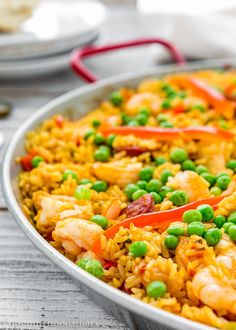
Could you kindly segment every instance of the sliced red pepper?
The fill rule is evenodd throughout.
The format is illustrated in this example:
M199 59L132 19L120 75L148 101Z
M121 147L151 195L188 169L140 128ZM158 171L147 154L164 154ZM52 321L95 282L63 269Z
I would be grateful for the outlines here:
M201 126L181 128L169 128L151 127L145 126L147 127L137 127L119 126L115 126L117 127L112 127L102 130L103 136L108 136L109 134L126 135L135 135L136 137L149 139L153 138L159 141L170 141L176 138L181 137L186 140L191 139L208 140L214 141L218 138L219 139L231 140L234 136L232 132L221 129L216 127L206 126Z
M227 118L231 118L234 116L235 106L235 102L230 101L226 99L224 95L215 89L206 84L205 82L195 77L186 75L181 75L183 76L178 76L174 77L174 80L184 87L190 88L195 95L202 98L215 108L217 112L218 112Z
M182 221L182 216L185 211L192 209L194 209L198 206L204 204L208 204L215 208L219 202L227 196L216 196L218 197L213 197L193 202L177 208L164 211L155 212L146 214L142 214L131 218L126 219L123 221L112 226L106 230L104 234L107 239L112 239L122 226L124 228L129 228L131 223L137 227L142 228L146 226L154 226L160 229L164 229L171 223L177 221ZM101 242L99 238L93 246L93 250L97 255L101 256L102 254Z
M26 155L22 157L21 156L20 163L21 165L23 170L26 171L31 171L33 168L32 164L32 160L34 156L30 154Z

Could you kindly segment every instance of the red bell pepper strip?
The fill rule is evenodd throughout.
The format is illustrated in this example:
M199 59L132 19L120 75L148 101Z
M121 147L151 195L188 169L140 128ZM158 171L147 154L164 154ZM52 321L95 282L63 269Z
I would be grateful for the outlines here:
M184 212L191 209L195 209L198 206L204 204L208 204L215 208L219 202L227 196L221 196L213 197L193 202L177 208L168 210L138 215L134 217L126 219L123 221L114 225L107 229L104 233L106 239L110 239L114 237L121 227L128 228L130 227L130 224L134 224L137 227L142 228L146 226L154 226L160 228L165 228L171 223L177 221L182 221L182 216ZM99 238L93 245L93 252L100 256L102 255L101 242Z
M226 99L224 95L215 89L206 84L205 82L195 77L191 76L184 75L182 76L177 76L175 77L177 82L181 84L185 87L190 88L195 95L202 98L215 108L217 112L218 112L227 118L232 118L234 114L235 108L235 103Z
M220 139L230 140L235 136L232 132L224 130L219 128L208 126L201 126L181 128L169 128L151 127L145 126L147 127L137 127L119 126L115 126L117 127L112 127L102 130L103 136L108 136L109 134L126 135L135 135L136 137L149 139L153 138L159 141L170 141L176 138L181 137L186 140L190 139L211 140L215 141L217 138Z

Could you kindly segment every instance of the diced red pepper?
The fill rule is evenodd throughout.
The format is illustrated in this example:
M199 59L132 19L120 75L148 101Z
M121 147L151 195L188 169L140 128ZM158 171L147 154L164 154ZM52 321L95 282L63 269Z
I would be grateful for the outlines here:
M32 164L32 160L34 156L30 154L26 155L22 157L21 158L20 163L22 167L23 170L26 171L31 171L33 168Z
M55 122L58 127L61 128L64 126L64 117L60 115L59 115L55 118Z
M113 261L106 261L106 262L103 266L104 269L107 270L111 268L112 267L116 267L117 266L117 262Z

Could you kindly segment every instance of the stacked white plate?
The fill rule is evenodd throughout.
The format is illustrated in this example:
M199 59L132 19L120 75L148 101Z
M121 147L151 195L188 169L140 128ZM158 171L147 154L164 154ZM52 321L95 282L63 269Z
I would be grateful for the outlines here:
M32 17L23 24L20 31L16 33L0 34L0 78L20 78L46 74L64 69L69 66L69 58L72 49L96 42L100 36L106 13L105 7L99 1L93 0L40 0L38 7L35 10Z

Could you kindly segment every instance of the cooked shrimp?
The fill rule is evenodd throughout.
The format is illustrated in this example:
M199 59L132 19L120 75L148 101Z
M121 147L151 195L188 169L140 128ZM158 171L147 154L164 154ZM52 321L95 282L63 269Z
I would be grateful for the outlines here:
M129 115L133 115L137 114L140 109L140 108L145 107L149 108L155 114L157 114L160 110L161 101L160 97L156 94L151 92L143 92L145 93L140 93L136 94L130 98L126 105L126 110Z
M78 217L88 219L93 215L93 211L90 202L85 205L79 205L76 199L72 197L59 195L48 195L43 198L41 202L41 211L38 219L37 220L37 227L46 227L54 225L56 221L64 219L70 217Z
M193 278L192 285L193 291L197 298L205 304L219 312L224 314L229 313L236 315L236 287L235 282L236 276L235 272L236 260L236 247L234 243L229 241L225 235L214 251L219 255L216 258L216 264L207 266L200 269Z
M199 157L203 157L206 161L205 165L209 168L209 171L215 175L219 174L221 172L227 172L226 165L226 160L230 158L230 155L233 149L233 144L227 143L227 144L223 142L222 143L215 145L217 144L212 144L200 143L199 146Z
M179 189L184 191L188 194L189 200L190 202L207 198L210 196L209 189L209 183L196 173L192 171L183 171L185 172L180 172L176 174L173 178L171 176L167 185L168 185L174 188L175 189Z
M52 233L52 236L55 241L62 244L62 245L67 252L77 257L80 252L82 248L86 250L91 250L94 243L97 239L103 232L103 229L98 225L90 221L77 218L68 218L68 219L57 222L55 229Z
M142 167L142 163L126 163L122 161L114 161L116 162L106 163L102 163L98 162L93 164L93 170L96 177L109 183L110 184L116 184L122 187L126 186L129 183L133 183L137 181L138 179L138 174Z

